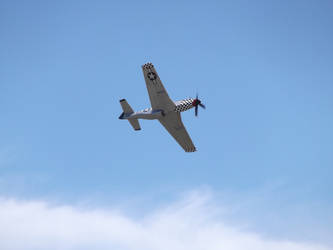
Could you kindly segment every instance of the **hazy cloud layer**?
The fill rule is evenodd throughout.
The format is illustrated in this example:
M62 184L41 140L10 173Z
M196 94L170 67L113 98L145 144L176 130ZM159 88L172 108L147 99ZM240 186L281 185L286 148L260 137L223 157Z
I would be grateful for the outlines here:
M168 250L182 250L186 249L197 250L247 250L326 250L330 248L321 245L304 242L296 242L267 239L254 232L244 232L224 222L217 214L221 208L212 206L208 198L204 195L196 193L191 195L184 200L156 210L139 219L132 218L118 211L110 209L85 209L73 206L52 206L46 202L40 201L20 201L13 199L0 199L0 249L5 250L46 249L50 250L59 249L95 249L100 250L109 249Z

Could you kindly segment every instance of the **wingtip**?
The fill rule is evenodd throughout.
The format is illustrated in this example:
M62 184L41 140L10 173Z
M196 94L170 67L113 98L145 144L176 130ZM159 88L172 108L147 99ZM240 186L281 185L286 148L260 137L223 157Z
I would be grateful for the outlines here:
M148 62L144 64L143 63L142 68L143 68L150 69L148 68L153 68L154 67L152 63L150 62Z
M193 148L187 148L186 147L185 152L189 153L194 152L198 151L197 150L194 146Z

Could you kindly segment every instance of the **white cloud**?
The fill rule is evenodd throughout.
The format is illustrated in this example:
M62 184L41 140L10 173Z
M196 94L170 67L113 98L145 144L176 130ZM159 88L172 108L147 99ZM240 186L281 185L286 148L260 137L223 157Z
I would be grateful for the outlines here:
M170 205L164 208L157 209L141 218L135 219L125 215L118 211L110 209L84 209L74 206L52 206L46 202L38 201L20 201L13 199L0 199L0 250L32 250L46 249L50 250L61 249L93 249L102 250L106 249L127 250L132 249L143 250L182 250L186 249L197 250L215 250L219 249L228 250L325 250L330 248L318 244L303 242L297 242L267 239L254 232L242 231L226 223L217 214L221 207L213 206L208 195L200 193L194 193L182 201Z

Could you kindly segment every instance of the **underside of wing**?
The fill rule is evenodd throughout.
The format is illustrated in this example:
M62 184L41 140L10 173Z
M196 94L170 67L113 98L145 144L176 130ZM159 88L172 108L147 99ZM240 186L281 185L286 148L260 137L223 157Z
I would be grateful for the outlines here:
M174 102L171 100L160 79L152 63L147 63L142 66L144 77L149 95L150 100L152 108L156 110L160 109L166 112L168 112L172 110L174 110L175 106Z
M176 112L171 112L159 120L160 122L166 129L174 138L186 152L194 152L197 150L196 149L192 141L183 124L181 118L180 113Z

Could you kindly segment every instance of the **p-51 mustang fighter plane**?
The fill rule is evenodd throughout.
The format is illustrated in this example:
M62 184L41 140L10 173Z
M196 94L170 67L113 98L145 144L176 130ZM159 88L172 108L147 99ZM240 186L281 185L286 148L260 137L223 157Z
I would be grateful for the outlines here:
M180 113L195 107L195 114L197 117L198 111L198 106L199 106L205 109L205 107L198 98L197 95L195 99L191 98L173 102L168 95L152 63L147 63L142 66L144 76L151 104L152 107L136 112L135 113L125 99L120 100L123 112L119 117L119 119L127 119L135 130L141 130L138 119L158 120L174 138L186 152L192 152L197 151L182 122Z

